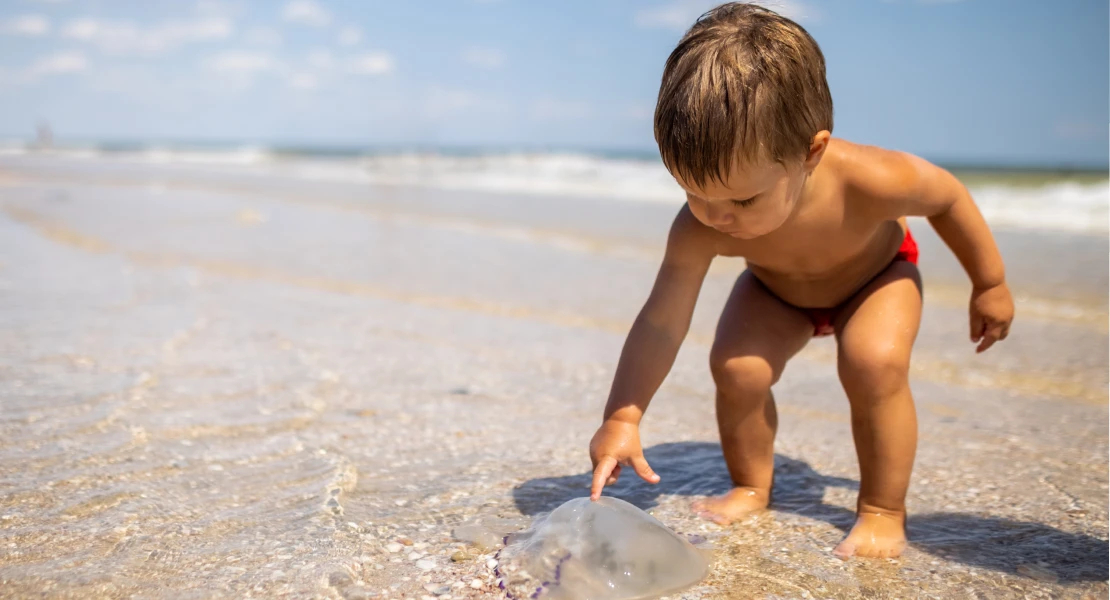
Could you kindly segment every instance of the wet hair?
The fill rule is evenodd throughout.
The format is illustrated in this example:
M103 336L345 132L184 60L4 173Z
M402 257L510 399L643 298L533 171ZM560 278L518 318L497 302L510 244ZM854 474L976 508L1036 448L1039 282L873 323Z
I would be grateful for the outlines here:
M654 134L665 166L683 179L699 186L713 180L724 182L734 164L749 164L760 161L785 162L804 159L816 133L833 128L833 105L826 78L824 56L815 40L799 24L766 8L743 2L731 2L717 7L702 15L683 37L666 61L654 117Z

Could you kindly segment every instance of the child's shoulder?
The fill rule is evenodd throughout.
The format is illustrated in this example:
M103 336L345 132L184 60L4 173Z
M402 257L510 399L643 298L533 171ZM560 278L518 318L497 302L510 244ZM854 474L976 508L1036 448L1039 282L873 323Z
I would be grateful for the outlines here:
M714 247L715 237L715 230L699 221L694 215L690 208L688 203L681 205L672 223L668 237L668 243L676 247L685 248L694 253L707 253Z
M905 152L852 142L834 137L830 142L821 163L825 185L838 187L848 196L860 199L877 201L902 199L913 194L920 184L923 171L922 166L929 164L921 158Z
M923 160L913 155L905 152L870 145L860 144L837 138L832 138L821 164L828 167L829 174L847 186L870 186L903 182L913 179L917 172L917 162Z

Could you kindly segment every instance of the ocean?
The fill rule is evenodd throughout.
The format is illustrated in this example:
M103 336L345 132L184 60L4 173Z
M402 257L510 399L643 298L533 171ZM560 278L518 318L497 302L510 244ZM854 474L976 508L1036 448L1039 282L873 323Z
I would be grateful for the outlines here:
M280 175L310 182L413 186L445 190L594 198L606 200L679 204L683 193L652 152L533 150L528 151L445 148L371 148L280 145L87 143L41 149L21 141L0 142L0 156L46 155L121 164L178 165L260 176ZM968 186L985 217L993 228L1070 232L1104 236L1110 233L1110 180L1106 169L954 165L943 164Z

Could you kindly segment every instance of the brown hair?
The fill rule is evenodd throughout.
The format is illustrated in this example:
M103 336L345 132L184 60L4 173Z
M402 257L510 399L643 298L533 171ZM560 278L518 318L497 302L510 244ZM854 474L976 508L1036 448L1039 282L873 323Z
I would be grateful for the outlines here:
M701 16L680 41L666 62L654 117L654 132L664 164L684 179L700 186L711 180L724 181L735 159L745 162L769 159L781 163L806 156L814 135L833 126L833 104L826 79L824 56L814 39L797 23L765 8L741 1L720 5Z

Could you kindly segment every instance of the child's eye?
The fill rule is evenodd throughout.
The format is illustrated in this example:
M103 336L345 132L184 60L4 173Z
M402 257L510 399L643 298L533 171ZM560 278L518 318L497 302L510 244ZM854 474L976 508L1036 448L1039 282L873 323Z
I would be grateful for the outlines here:
M754 197L749 199L741 200L732 200L733 205L739 206L741 207L745 207L749 206L755 202L756 198Z

